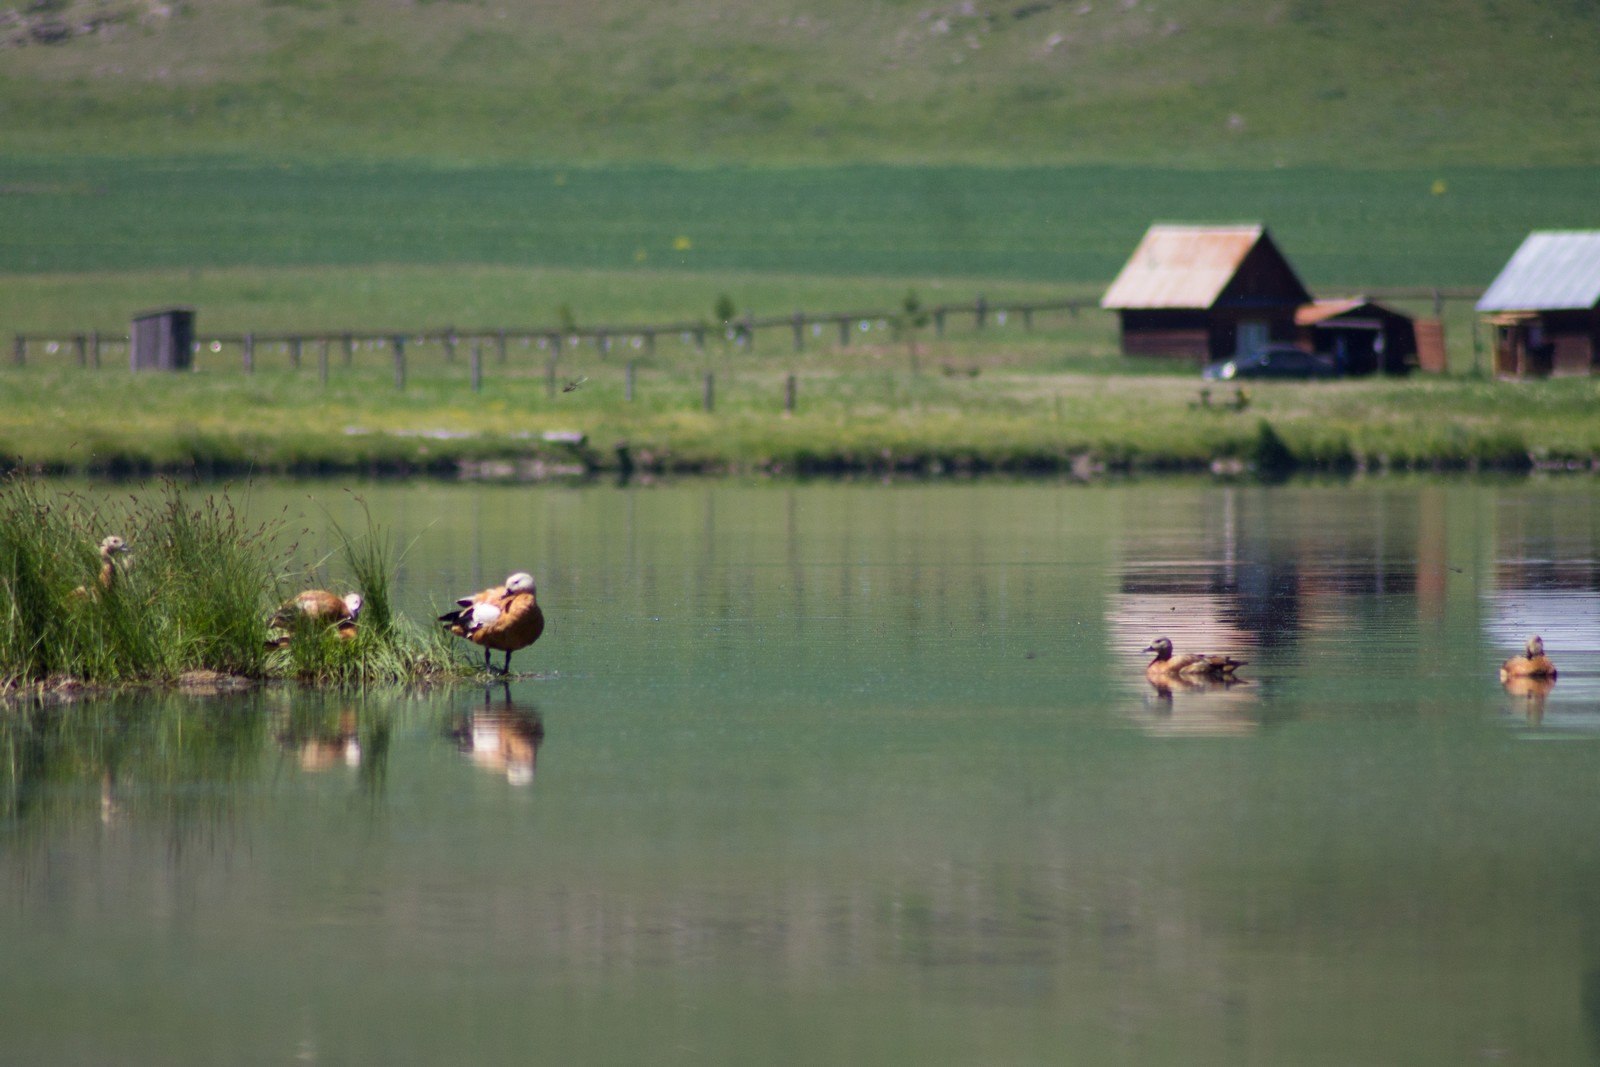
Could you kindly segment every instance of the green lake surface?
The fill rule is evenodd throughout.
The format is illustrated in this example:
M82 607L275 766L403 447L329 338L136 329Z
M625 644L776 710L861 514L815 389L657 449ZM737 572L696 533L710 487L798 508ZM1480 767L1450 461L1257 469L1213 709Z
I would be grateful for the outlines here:
M262 518L279 515L312 559L332 550L331 523L360 529L362 501L408 550L396 588L399 609L421 621L516 569L534 572L550 629L513 661L513 680L424 691L313 692L286 685L210 699L169 694L0 712L0 1063L1000 1063L1345 1064L1584 1063L1600 1057L1600 496L1594 481L1377 481L1335 485L755 484L704 482L634 488L269 484L231 491ZM1164 633L1182 650L1231 652L1249 661L1237 686L1159 691L1143 679L1144 645ZM1547 692L1507 692L1495 669L1538 632L1562 671Z

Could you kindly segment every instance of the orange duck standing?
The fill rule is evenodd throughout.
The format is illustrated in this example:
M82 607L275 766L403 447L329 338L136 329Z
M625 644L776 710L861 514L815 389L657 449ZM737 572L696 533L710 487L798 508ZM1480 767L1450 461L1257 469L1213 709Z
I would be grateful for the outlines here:
M537 602L534 578L525 571L509 575L505 583L456 600L457 608L438 617L450 632L484 648L485 669L492 672L491 651L500 650L506 655L501 673L509 674L510 654L535 643L542 634L545 624L543 613Z

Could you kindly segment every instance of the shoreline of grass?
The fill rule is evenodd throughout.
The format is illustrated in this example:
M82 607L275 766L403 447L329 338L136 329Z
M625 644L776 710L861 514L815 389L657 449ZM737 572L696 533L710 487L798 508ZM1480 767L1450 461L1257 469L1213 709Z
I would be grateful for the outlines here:
M308 584L326 584L333 575L294 562L297 546L280 549L281 521L247 525L226 493L191 495L170 482L160 492L95 502L23 475L10 475L0 488L0 697L41 699L86 691L106 693L133 688L237 689L275 679L332 687L434 682L473 674L438 629L422 629L390 609L388 582L399 557L387 534L367 517L366 529L352 533L336 527L344 564L337 585L359 591L367 602L355 628L344 634L335 623L294 625L284 648L273 642L272 611ZM102 550L98 546L105 541L127 551Z

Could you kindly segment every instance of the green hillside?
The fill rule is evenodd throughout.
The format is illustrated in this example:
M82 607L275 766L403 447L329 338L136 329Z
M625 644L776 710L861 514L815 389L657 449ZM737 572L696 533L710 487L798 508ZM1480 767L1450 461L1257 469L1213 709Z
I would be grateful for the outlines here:
M1597 165L1600 157L1600 9L1595 0L1346 0L957 0L815 0L811 3L473 0L2 0L0 21L0 152L38 156L183 152L335 158L400 158L469 161L831 164L844 161L1009 164L1113 163L1247 168L1305 164L1364 167Z

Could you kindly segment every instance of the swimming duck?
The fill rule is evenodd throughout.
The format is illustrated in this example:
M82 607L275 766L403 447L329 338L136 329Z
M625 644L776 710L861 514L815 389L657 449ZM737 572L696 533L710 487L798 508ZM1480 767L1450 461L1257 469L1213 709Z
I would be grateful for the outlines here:
M500 650L506 653L502 673L508 674L511 653L534 644L542 634L546 622L536 599L536 587L533 577L524 571L509 575L505 583L455 600L457 608L438 617L450 632L484 648L485 669L492 672L490 650Z
M1152 681L1175 678L1211 678L1216 679L1231 678L1236 668L1248 662L1225 655L1188 654L1174 658L1171 641L1164 637L1158 637L1142 651L1155 653L1155 658L1146 666L1146 677Z
M1524 655L1513 657L1505 661L1500 668L1499 677L1502 682L1515 678L1545 678L1553 680L1557 677L1557 669L1551 660L1546 656L1542 639L1539 635L1533 635L1527 641Z

